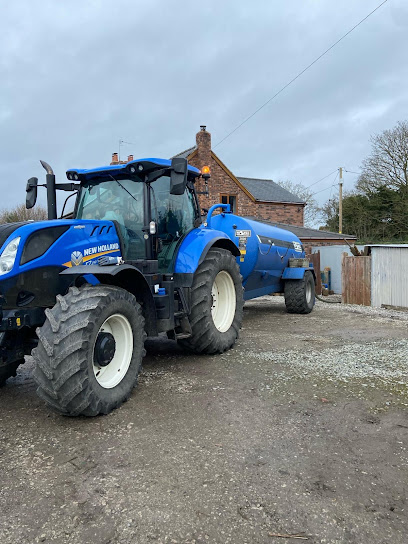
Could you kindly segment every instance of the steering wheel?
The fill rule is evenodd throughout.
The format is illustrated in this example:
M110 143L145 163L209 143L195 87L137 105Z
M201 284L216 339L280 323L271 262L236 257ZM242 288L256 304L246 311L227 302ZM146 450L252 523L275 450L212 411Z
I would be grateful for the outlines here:
M126 230L129 236L129 242L132 241L132 240L138 242L136 243L144 244L144 239L137 233L133 230L126 227Z

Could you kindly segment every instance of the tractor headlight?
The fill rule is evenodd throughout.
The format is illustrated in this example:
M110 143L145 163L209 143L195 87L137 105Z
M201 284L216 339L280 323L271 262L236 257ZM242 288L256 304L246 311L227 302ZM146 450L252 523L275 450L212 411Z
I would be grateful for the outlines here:
M0 257L0 276L5 274L11 271L14 265L20 240L22 238L18 237L10 241L2 253Z

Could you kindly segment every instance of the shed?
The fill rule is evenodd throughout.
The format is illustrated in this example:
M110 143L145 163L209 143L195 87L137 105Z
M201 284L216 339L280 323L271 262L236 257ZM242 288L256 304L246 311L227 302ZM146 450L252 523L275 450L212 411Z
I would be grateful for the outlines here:
M401 244L383 245L378 244L374 245L370 245L371 261L371 305L376 307L387 306L391 306L399 308L408 308L408 244Z

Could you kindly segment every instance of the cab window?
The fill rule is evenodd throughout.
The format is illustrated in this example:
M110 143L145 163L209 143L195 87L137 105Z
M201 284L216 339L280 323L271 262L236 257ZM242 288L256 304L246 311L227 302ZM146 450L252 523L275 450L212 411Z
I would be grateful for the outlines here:
M157 236L160 241L158 245L159 249L158 257L159 263L159 271L164 272L169 270L179 241L184 235L194 228L194 222L197 216L197 211L193 194L187 189L183 195L170 195L170 178L167 176L163 176L151 184L151 201L152 219L156 222Z

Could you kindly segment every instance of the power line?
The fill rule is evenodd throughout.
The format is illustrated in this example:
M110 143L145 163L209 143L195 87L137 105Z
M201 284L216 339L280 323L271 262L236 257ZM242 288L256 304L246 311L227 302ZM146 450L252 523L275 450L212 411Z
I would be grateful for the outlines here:
M337 172L332 184L331 187L325 187L325 188L320 190L315 193L314 193L310 196L315 196L315 195L320 193L330 188L331 189L332 189L334 185L338 175L338 172Z
M336 175L333 181L332 185L330 189L329 200L331 199L332 191L336 181L339 174L339 170Z
M384 0L379 5L366 16L361 20L340 38L314 60L285 85L276 93L256 110L236 127L213 147L218 147L222 143L240 128L260 111L280 94L323 57L345 38L365 21L373 14L383 5L389 0Z
M356 172L345 169L344 170L345 172L354 174L361 175L361 172Z
M316 181L310 185L305 188L309 188L318 183L324 180L329 177L337 171L337 169L335 170L329 174L322 178Z

